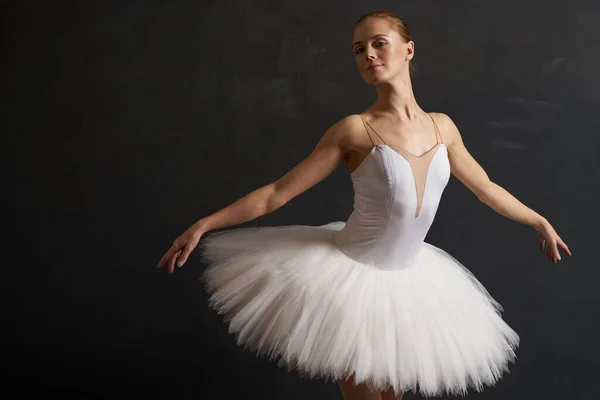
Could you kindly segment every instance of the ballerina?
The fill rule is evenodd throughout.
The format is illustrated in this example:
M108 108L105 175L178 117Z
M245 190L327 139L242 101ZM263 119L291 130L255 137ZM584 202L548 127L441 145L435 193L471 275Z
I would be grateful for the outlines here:
M561 259L559 248L570 256L571 252L547 219L532 210L494 182L468 152L453 121L444 113L422 111L414 97L410 74L415 45L403 20L392 11L375 11L363 15L353 29L353 46L357 68L365 82L376 87L378 99L362 113L350 115L330 126L310 155L278 180L257 189L218 212L198 220L173 242L156 267L167 265L169 272L184 264L197 245L207 266L203 276L211 306L224 316L238 343L310 378L319 377L337 381L344 399L399 399L410 389L428 397L446 393L464 395L469 387L481 392L485 385L493 385L515 360L520 337L501 317L502 308L468 269L446 252L424 241L451 173L484 203L504 216L535 228L548 259L555 264ZM347 164L354 188L354 209L346 222L335 221L319 226L293 225L230 229L205 235L210 231L246 222L274 211L327 177L342 160Z

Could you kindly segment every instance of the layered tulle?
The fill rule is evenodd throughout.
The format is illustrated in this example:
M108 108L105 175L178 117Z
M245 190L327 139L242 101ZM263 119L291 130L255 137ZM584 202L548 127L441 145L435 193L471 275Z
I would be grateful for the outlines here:
M345 226L342 221L321 226L290 225L277 227L243 228L209 234L200 243L202 259L209 264L203 276L212 307L224 315L239 344L279 361L280 365L300 371L305 376L337 380L351 377L357 383L365 382L373 389L382 390L392 387L398 392L415 391L427 397L446 393L464 395L469 387L479 391L486 385L493 385L508 369L508 363L514 361L520 337L500 318L501 307L469 271L446 252L425 242L414 265L406 269L382 270L354 261L339 250L332 240L333 233Z

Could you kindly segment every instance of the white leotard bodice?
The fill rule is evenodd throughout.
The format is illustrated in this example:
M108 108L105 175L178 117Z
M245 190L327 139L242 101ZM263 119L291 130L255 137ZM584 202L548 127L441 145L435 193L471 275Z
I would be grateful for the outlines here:
M351 258L359 262L382 269L403 269L411 266L417 256L436 214L441 197L450 176L450 168L446 146L442 141L435 122L432 117L437 143L426 152L418 156L406 150L388 145L372 128L364 119L365 127L373 144L372 149L358 167L351 174L354 190L354 208L344 227L334 234L334 241L341 251ZM382 140L383 144L376 144L371 136L368 126Z

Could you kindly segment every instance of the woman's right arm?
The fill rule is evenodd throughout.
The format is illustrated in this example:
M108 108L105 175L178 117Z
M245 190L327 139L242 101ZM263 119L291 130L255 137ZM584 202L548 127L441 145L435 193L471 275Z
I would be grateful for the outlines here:
M171 259L169 271L172 272L175 259L179 259L176 265L181 266L198 243L201 236L208 231L246 222L276 210L292 199L315 185L332 173L344 157L346 150L346 145L356 123L357 116L349 116L331 126L325 133L311 153L301 162L276 181L255 190L226 207L197 221L182 235L174 241L173 245L160 261L157 267L161 266L167 259Z
M320 182L335 170L344 156L345 151L343 140L347 121L343 120L330 127L325 133L311 153L301 162L276 181L266 185L251 192L228 206L213 214L203 218L197 222L198 228L203 232L246 222L272 212L283 206L292 199Z

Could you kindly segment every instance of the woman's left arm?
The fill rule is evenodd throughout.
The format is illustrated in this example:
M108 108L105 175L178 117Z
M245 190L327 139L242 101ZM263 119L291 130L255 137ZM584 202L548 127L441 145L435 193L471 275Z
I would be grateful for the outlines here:
M558 235L550 223L545 218L523 204L502 187L491 181L484 170L471 155L465 147L457 127L447 115L442 113L436 113L436 121L440 128L443 140L447 147L452 174L458 179L484 203L503 216L533 227L540 237L540 248L545 249L549 260L556 264L561 258L557 247L561 247L566 254L572 256L567 246Z

